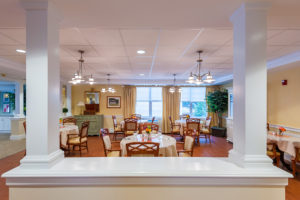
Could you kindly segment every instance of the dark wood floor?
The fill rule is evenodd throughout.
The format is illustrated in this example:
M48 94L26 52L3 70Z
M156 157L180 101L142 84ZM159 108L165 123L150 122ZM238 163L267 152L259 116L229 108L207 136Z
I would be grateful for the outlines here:
M212 137L212 144L205 143L205 139L201 139L200 145L195 145L194 152L194 156L203 157L228 157L228 151L232 148L232 144L228 143L224 138ZM89 150L90 151L82 154L83 157L99 157L104 156L103 148L101 140L97 135L93 137L89 137L88 142ZM0 173L1 175L5 172L19 165L19 161L24 157L24 150L11 156L9 156L0 160ZM300 175L297 177L293 179L289 179L289 184L286 188L286 200L300 200ZM0 200L8 200L8 188L5 184L5 179L0 178ZM79 153L73 153L67 156L75 157L79 157ZM179 144L177 147L179 149L183 147Z

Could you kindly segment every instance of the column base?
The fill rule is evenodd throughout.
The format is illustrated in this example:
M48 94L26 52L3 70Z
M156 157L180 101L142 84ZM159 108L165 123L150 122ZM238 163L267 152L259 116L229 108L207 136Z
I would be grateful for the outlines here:
M19 162L21 163L20 168L27 169L46 169L50 168L57 163L64 159L64 152L59 149L59 150L56 151L48 155L27 155Z
M248 168L268 168L273 167L272 160L266 155L245 155L233 150L231 150L229 151L229 155L228 157L231 162L241 167Z

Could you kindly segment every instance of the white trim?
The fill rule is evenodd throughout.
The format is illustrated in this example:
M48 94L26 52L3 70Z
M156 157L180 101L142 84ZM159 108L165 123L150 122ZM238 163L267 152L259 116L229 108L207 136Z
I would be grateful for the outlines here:
M286 129L288 131L296 132L300 133L300 128L295 128L282 125L276 124L269 124L271 128L277 128L282 127Z
M26 138L26 135L25 134L21 134L19 135L10 135L10 140L20 140Z
M157 157L148 158L144 157L138 158L137 157L123 158L88 157L90 158L66 158L57 163L52 168L25 168L21 166L3 174L7 181L7 185L12 186L88 186L125 185L149 185L153 186L172 185L188 185L211 186L282 186L288 185L288 178L292 175L270 164L268 167L259 165L252 168L240 167L234 164L227 158L201 158L197 157L191 158L177 158L167 157L163 158Z

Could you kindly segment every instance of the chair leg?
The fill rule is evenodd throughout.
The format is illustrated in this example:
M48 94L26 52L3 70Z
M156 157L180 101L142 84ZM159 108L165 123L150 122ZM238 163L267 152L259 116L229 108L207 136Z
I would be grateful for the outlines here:
M208 138L209 138L209 142L211 145L211 137L209 133Z
M79 145L79 146L80 156L81 157L82 153L81 150L82 152L81 145Z
M280 161L280 156L276 156L276 166L279 167Z
M88 153L88 142L86 142L86 147Z
M296 161L294 160L292 160L292 165L293 175L295 178L296 174Z

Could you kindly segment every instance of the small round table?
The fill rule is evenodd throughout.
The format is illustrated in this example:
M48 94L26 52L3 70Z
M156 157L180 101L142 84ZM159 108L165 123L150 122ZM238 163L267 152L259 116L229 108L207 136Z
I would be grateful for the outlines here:
M158 143L160 144L159 149L159 155L163 157L178 157L178 155L176 149L176 140L175 138L157 133L159 134L152 134L145 136L147 135L143 134L135 134L131 136L126 137L121 140L120 145L122 152L122 156L126 156L127 155L126 148L126 144L132 142L148 142L146 141ZM148 141L148 137L147 136L150 136L150 138Z

